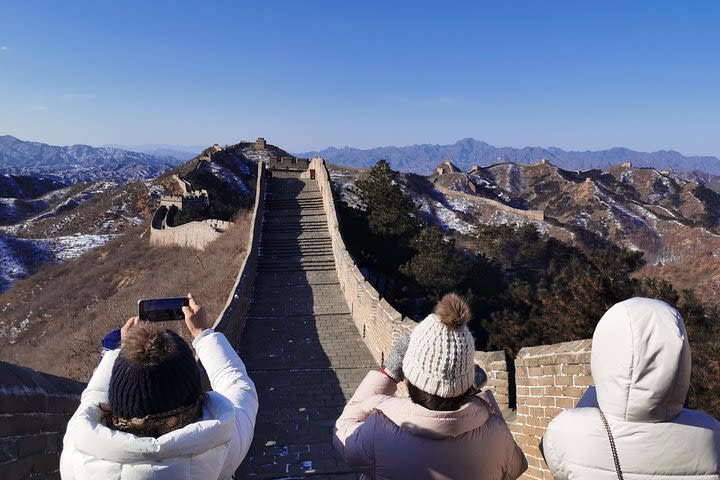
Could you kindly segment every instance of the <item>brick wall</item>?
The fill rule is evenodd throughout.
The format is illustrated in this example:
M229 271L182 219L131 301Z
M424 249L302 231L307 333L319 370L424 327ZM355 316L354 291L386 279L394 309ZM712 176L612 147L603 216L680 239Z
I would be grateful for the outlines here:
M514 361L514 370L509 366L504 352L475 352L475 361L484 368L488 375L487 388L493 391L499 405L504 411L511 431L528 458L529 468L523 479L552 479L539 451L540 440L550 420L563 410L575 406L592 381L590 370L591 340L583 340L552 345L522 348ZM327 215L340 285L356 325L376 361L381 364L398 337L412 330L416 324L414 320L404 317L387 302L367 281L348 252L342 239L336 214L329 175L322 158L314 158L308 167L315 170ZM522 212L532 219L541 219L541 211ZM509 409L513 395L516 401L516 409L513 413ZM302 176L310 177L308 172Z
M459 191L451 190L435 183L434 188L442 193L467 199L471 201L491 206L496 209L522 216L534 221L545 221L544 210L524 210L515 208L487 198L474 195Z
M213 329L224 333L234 347L239 344L250 302L252 297L257 268L258 257L261 235L260 235L264 212L266 184L266 168L264 162L258 162L258 170L255 201L251 219L251 228L249 236L246 257L236 278L234 286L223 310L213 324Z
M203 221L194 221L175 227L164 226L163 228L157 228L155 220L150 231L150 244L159 246L168 245L176 245L193 248L200 250L204 249L208 244L217 238L223 233L217 229L225 230L229 227L230 222L214 219L208 219Z
M67 423L79 404L79 397L85 385L76 381L34 371L29 369L0 361L0 479L9 480L30 478L39 479L59 479L59 458L62 447L62 440Z
M590 367L591 339L550 345L521 348L515 360L517 404L516 416L510 427L516 441L524 451L529 463L529 469L522 478L527 479L551 479L539 449L540 441L550 421L562 411L575 406L592 382Z

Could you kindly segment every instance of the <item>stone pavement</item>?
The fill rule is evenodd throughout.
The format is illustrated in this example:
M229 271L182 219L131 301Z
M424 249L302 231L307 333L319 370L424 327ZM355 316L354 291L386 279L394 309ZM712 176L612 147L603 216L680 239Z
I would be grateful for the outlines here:
M343 407L369 369L376 366L353 322L339 286L322 199L315 180L291 178L272 178L268 185L259 262L252 303L241 342L240 353L258 390L260 406L253 444L245 460L236 473L237 478L277 479L282 478L356 479L332 449L332 428Z

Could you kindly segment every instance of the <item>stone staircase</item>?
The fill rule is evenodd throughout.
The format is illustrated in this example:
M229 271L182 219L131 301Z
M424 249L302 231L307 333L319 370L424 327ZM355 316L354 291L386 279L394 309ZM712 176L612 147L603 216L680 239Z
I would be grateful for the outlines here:
M245 460L236 473L238 478L315 478L352 479L356 478L335 454L332 447L332 427L346 402L369 369L376 365L353 323L346 303L340 290L322 198L315 180L295 178L272 178L268 185L257 274L252 301L240 347L240 353L258 390L260 406L253 444Z

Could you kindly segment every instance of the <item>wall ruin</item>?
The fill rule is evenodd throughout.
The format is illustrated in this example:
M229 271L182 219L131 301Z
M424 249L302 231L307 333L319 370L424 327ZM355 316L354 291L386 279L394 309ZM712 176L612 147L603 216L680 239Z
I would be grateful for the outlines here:
M451 190L435 183L434 188L444 194L462 198L475 202L485 204L502 211L518 215L533 221L545 221L544 210L525 210L512 207L491 199L474 195L459 191Z

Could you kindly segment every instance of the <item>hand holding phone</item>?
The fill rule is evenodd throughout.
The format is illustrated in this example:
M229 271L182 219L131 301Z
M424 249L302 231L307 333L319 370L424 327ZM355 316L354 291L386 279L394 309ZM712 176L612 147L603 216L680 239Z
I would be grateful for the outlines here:
M198 305L190 292L188 295L189 305L182 308L182 310L185 316L185 322L188 329L193 337L197 337L204 330L211 327L207 323L207 316L205 310L202 306Z

